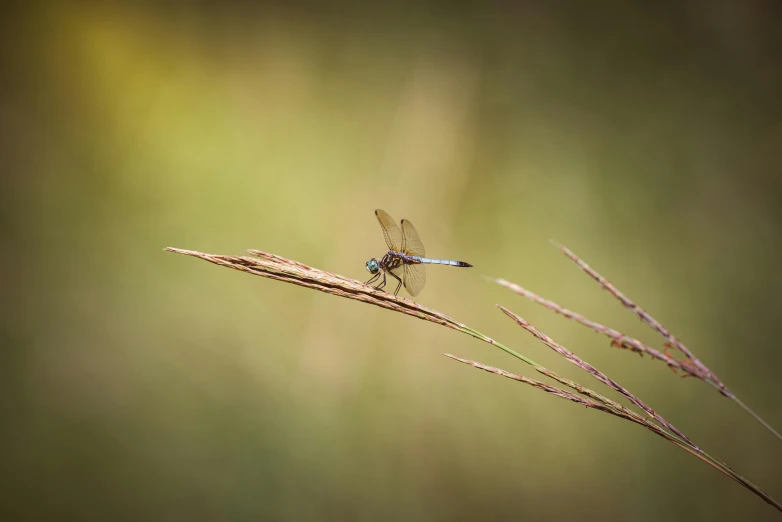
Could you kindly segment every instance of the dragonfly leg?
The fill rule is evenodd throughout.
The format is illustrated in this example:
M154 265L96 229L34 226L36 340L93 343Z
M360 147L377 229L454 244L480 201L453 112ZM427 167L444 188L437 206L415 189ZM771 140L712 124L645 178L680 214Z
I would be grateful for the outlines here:
M380 271L379 273L375 274L370 280L365 283L368 285L370 285L374 283L381 275Z
M383 277L383 281L375 288L379 290L385 287L386 283L386 275L384 270L382 273Z
M398 285L394 293L394 294L396 297L398 293L401 288L402 284L402 280L396 275L392 272L389 272L389 274L395 278L398 282Z

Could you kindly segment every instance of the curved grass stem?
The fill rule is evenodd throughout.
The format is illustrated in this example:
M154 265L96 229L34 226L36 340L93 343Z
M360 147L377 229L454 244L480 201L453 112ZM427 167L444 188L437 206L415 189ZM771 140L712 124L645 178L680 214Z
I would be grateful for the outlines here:
M557 247L582 270L648 325L665 339L666 345L679 351L682 356L679 360L666 351L660 351L647 345L612 328L602 325L516 284L504 279L486 278L560 315L583 325L610 338L612 346L623 348L642 355L647 354L653 359L662 361L675 372L682 371L684 376L694 377L710 385L726 397L732 400L756 421L782 442L782 435L760 416L751 409L742 401L720 380L718 376L699 359L693 353L683 342L674 336L658 321L573 252L563 245L553 242Z
M646 428L692 454L726 475L781 511L782 506L767 494L719 460L701 450L660 417L654 415L649 419L626 407L594 391L564 377L544 367L527 357L483 334L435 310L423 306L409 299L388 294L356 280L314 268L290 259L257 250L249 250L250 256L226 256L167 247L166 251L198 258L217 265L355 300L405 314L453 329L497 347L535 369L539 373L548 377L573 391L569 391L476 362L447 355L451 358L470 365L535 387L553 395L623 418ZM572 362L587 370L600 381L621 392L616 383L567 351L560 347L556 351ZM555 343L526 323L530 332L552 348ZM625 390L625 396L638 406L641 402Z

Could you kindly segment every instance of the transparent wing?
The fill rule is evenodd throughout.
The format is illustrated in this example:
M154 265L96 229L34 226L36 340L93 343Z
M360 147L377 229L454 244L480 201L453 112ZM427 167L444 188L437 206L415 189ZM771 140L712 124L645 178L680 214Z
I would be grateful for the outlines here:
M383 232L389 250L401 252L402 246L402 233L399 227L391 216L381 209L377 209L375 213Z
M405 219L401 220L402 230L402 252L414 256L425 257L425 248L416 230L411 222ZM418 267L423 265L414 265Z
M404 286L408 293L412 296L418 295L425 285L426 281L426 273L424 264L404 264L404 276L403 280Z
M400 266L390 270L390 272L397 276L403 283L403 287L406 275L405 277L405 269L404 265L400 265ZM394 285L396 286L396 282L394 279Z
M424 246L415 228L410 221L404 219L401 221L402 237L402 252L409 255L423 257L426 255ZM406 290L411 296L415 296L424 288L426 281L426 273L424 264L405 264L403 282Z

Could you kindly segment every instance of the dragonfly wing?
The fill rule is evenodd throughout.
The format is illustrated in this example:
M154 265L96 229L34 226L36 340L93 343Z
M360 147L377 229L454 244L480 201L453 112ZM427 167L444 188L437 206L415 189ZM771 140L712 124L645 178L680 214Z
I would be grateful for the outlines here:
M402 230L402 250L405 254L421 257L425 257L425 248L416 230L411 222L405 219L401 220ZM418 267L422 265L414 265Z
M397 267L390 270L389 271L397 277L398 277L400 281L402 281L404 286L405 277L406 278L404 265L401 265ZM396 281L394 284L396 285Z
M426 273L424 264L404 264L404 276L403 280L404 286L408 293L412 296L418 295L425 285L426 281Z
M389 249L397 252L401 252L403 241L402 231L391 216L381 209L377 209L375 212L377 218L383 231L386 242Z
M415 228L410 221L404 219L401 221L402 237L402 251L408 255L421 257L425 257L425 248ZM405 288L411 296L415 296L424 288L426 281L426 273L424 264L404 264L404 278L403 280Z

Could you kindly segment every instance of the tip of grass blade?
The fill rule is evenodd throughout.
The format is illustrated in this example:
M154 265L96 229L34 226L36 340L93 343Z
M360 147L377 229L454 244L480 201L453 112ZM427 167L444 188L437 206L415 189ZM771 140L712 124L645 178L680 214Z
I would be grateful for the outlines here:
M521 317L516 314L512 312L507 308L502 305L498 304L496 306L504 313L510 317L514 319L521 319Z
M467 364L474 366L473 361L448 353L443 353L441 354L455 361Z

